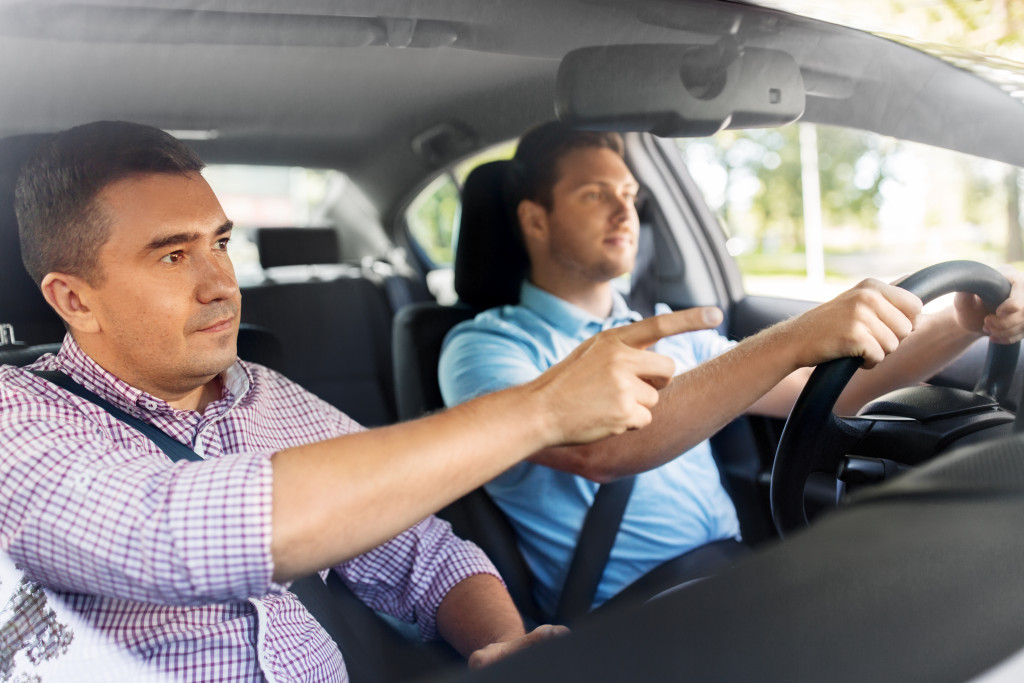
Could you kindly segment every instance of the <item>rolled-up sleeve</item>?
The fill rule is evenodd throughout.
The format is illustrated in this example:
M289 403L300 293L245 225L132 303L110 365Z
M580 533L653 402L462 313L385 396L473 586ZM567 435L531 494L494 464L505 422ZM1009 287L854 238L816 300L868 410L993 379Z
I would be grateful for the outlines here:
M141 436L138 450L111 441L103 428L86 421L8 421L0 426L0 470L4 475L0 484L0 545L32 578L54 589L163 604L176 605L244 599L282 590L271 581L273 566L270 550L272 486L271 452L226 456L209 461L172 463Z
M435 517L428 517L408 530L370 551L334 568L354 593L372 608L407 622L416 622L423 640L437 639L436 613L439 606L452 587L473 574L490 574L502 580L493 564L477 546L454 535L448 523Z

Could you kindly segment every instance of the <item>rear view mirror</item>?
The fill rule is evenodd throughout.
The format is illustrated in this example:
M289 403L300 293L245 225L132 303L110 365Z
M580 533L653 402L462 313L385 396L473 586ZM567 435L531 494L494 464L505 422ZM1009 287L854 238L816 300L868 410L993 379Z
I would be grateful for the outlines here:
M556 84L556 113L564 123L583 129L651 132L660 136L683 137L707 136L725 128L750 128L778 126L793 122L803 114L805 103L805 89L799 66L789 54L776 50L738 46L726 40L714 45L621 45L581 48L568 53L561 62Z

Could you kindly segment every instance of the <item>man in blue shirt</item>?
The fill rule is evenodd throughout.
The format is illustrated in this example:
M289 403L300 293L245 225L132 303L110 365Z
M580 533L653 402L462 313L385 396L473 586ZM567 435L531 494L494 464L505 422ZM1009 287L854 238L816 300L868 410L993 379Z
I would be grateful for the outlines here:
M489 483L486 489L513 522L526 560L538 580L537 599L542 608L554 612L583 521L599 484L634 473L638 476L593 605L597 606L661 563L708 542L739 536L735 507L723 488L706 439L742 412L786 417L814 365L841 356L863 356L865 370L884 362L884 372L859 372L838 402L836 411L850 413L881 393L926 379L985 333L998 342L1015 342L1024 332L1024 283L1011 272L1012 295L990 316L973 295L957 295L956 306L934 315L921 315L921 301L901 288L868 279L833 300L737 344L708 329L661 340L653 349L676 360L678 376L663 390L650 426L584 446L549 448L516 465ZM623 160L620 136L575 130L553 122L533 130L521 139L514 159L518 177L517 217L531 265L518 305L492 309L454 328L446 339L438 372L447 405L532 380L596 332L639 319L613 287L611 280L633 269L639 224L634 202L639 187ZM709 320L721 320L714 308L704 311Z

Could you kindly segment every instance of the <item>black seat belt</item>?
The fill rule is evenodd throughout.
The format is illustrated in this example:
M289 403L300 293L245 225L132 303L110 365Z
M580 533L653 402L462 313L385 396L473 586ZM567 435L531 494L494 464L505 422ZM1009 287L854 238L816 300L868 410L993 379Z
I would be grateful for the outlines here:
M351 634L343 618L327 606L337 601L347 602L358 601L355 597L338 597L351 592L338 577L330 587L315 573L292 582L290 589L321 624L338 647L345 659L351 681L370 681L376 679L373 675L360 671L359 667L365 663L365 658L353 657L351 652L347 652L341 634ZM33 371L34 374L55 384L66 390L99 406L116 418L137 430L152 441L174 462L182 460L203 461L202 457L189 447L174 439L158 428L132 416L76 382L60 371Z
M556 623L571 625L573 621L588 613L601 580L635 482L635 476L629 476L601 485L596 492L594 500L586 515L563 587L555 615Z

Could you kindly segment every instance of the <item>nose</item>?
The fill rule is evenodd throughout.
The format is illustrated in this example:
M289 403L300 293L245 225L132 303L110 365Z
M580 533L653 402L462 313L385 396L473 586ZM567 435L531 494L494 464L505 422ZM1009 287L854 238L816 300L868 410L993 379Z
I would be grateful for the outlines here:
M631 194L621 193L613 195L614 209L614 215L620 221L628 221L633 219L637 215L633 198Z
M207 303L234 298L239 290L230 259L224 254L212 253L207 257L195 260L196 268L196 291L197 299L202 303Z

